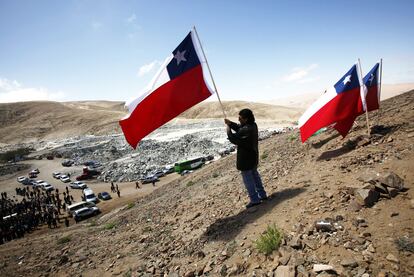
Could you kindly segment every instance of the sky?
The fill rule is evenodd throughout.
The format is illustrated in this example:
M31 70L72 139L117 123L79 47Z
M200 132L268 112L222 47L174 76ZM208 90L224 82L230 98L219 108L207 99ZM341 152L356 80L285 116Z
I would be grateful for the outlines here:
M104 100L126 101L139 95L155 74L160 64L184 38L193 26L197 27L221 100L265 101L310 92L322 92L336 83L360 57L363 73L368 72L379 59L383 58L383 83L390 84L414 82L414 1L365 0L331 1L325 0L297 1L187 0L164 1L158 0L147 1L69 0L64 1L20 0L0 0L0 102L13 102L33 100L67 101Z

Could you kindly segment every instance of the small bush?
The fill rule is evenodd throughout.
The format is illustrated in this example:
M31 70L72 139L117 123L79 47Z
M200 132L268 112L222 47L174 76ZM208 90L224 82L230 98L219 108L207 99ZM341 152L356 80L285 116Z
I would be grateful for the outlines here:
M97 224L96 220L92 220L89 225L89 227L93 227L98 225Z
M268 157L268 153L264 153L261 155L261 159L264 160Z
M115 228L116 227L116 223L113 222L105 224L104 228L107 230L110 230Z
M282 233L277 229L275 225L271 225L273 226L268 226L266 232L263 234L256 240L255 245L259 252L264 253L262 254L268 255L272 253L275 250L279 248L281 241L283 237Z
M135 203L128 203L127 208L128 209L130 209L134 207L135 205Z
M288 141L292 142L293 141L297 140L298 138L299 137L295 134L293 134L288 137Z
M71 241L71 237L69 236L65 236L60 238L57 240L57 243L58 245L66 243Z
M194 182L193 181L189 181L186 185L188 187L192 186L193 184L194 186Z
M214 172L212 176L214 177L212 178L215 178L219 177L219 174L216 172L215 173Z

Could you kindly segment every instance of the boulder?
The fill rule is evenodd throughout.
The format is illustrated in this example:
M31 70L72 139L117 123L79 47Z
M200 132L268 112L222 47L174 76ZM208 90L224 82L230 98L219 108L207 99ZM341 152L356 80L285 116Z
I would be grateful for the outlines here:
M393 188L397 189L400 191L404 189L404 180L396 174L393 172L391 172L384 175L384 176L378 179L378 181L387 186Z
M372 189L365 189L361 188L356 190L355 193L356 198L359 203L359 204L363 205L367 207L371 207L372 206L378 201L380 193L379 192Z

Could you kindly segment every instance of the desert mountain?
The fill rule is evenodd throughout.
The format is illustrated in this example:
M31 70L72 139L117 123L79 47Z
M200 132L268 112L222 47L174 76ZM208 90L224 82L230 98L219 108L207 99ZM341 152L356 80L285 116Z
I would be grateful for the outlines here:
M34 102L6 103L0 104L0 133L2 134L0 138L0 143L15 143L33 141L41 139L51 139L69 137L91 134L96 135L112 134L121 132L118 122L126 113L123 107L124 102L96 101L56 102ZM281 124L286 123L291 123L296 120L301 115L301 110L265 104L237 101L224 102L225 109L228 116L237 118L238 111L243 108L248 107L254 110L256 117L260 120L273 121ZM180 119L196 119L219 118L223 117L220 106L217 102L205 102L195 106L181 115Z

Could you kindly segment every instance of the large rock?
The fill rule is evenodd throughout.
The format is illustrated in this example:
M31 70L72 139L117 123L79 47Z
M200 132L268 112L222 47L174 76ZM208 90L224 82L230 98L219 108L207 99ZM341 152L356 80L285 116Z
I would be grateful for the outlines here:
M356 198L359 203L367 207L371 207L372 206L378 201L380 194L379 192L372 189L365 189L361 188L356 190L355 193Z
M404 189L404 180L398 176L398 175L393 172L389 172L391 173L388 173L382 177L377 180L381 182L381 183L389 187L391 187L399 190L400 191Z
M282 265L277 268L275 272L275 276L280 277L295 277L296 271L295 273L295 268L292 266L284 266Z

